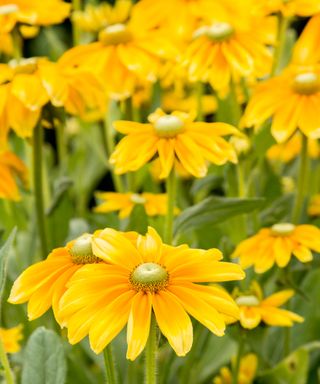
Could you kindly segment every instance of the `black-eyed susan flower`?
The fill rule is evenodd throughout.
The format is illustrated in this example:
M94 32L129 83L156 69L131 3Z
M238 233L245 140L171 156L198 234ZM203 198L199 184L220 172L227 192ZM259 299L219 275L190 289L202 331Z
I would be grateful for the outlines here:
M19 201L21 197L20 196L19 189L16 180L17 178L21 180L25 187L28 187L28 171L25 165L14 153L7 151L0 153L0 198L12 200Z
M135 16L139 14L133 5L129 20L124 20L122 16L119 20L114 19L106 21L107 26L99 31L98 37L98 41L89 44L76 47L68 51L65 56L68 61L73 64L87 69L97 75L101 80L109 97L116 99L123 99L132 95L137 83L142 80L150 82L155 82L163 59L172 59L176 56L176 51L172 46L168 39L164 38L158 30L148 28L148 21L142 22L139 16Z
M139 169L156 155L158 155L161 163L161 178L166 178L169 174L176 158L188 172L196 177L202 177L206 175L207 171L207 161L218 165L222 165L229 161L236 163L237 159L235 151L232 145L225 140L222 136L239 134L236 128L228 124L222 123L214 123L194 122L194 117L185 113L176 111L170 114L165 114L160 108L148 117L149 123L145 124L127 121L117 121L113 124L116 130L126 135L117 146L110 158L110 162L115 165L115 172L119 174Z
M272 62L272 54L266 45L273 44L276 30L276 25L273 19L258 15L252 12L254 1L250 0L233 1L217 0L211 3L215 12L204 14L202 24L193 34L193 39L186 50L184 57L185 64L188 68L189 80L195 81L209 82L213 88L219 91L224 91L229 88L230 81L237 81L242 77L252 76L257 77L267 74L270 70Z
M241 358L239 368L237 383L240 384L252 384L256 376L257 369L258 365L258 359L256 355L252 353L249 353ZM213 384L232 384L232 372L229 367L225 366L220 369L218 376L214 377ZM234 361L231 362L234 363Z
M269 228L263 228L255 235L241 242L236 248L232 255L232 259L239 257L241 267L246 268L253 266L257 273L262 273L270 269L276 263L278 267L283 268L287 266L293 254L300 262L305 263L313 260L312 251L320 252L320 229L312 225L294 225L290 223L278 223Z
M320 194L315 194L317 195L312 196L310 200L310 202L308 208L308 214L311 216L320 216Z
M302 323L304 319L300 316L290 311L280 308L279 307L286 303L294 294L294 290L284 290L273 294L265 298L263 297L263 293L260 286L257 282L253 282L250 287L250 291L244 294L237 292L235 300L240 309L240 322L241 326L247 329L252 329L258 326L262 322L271 326L292 326L296 322Z
M167 194L156 194L145 192L139 194L137 193L126 193L104 192L97 192L96 195L97 199L102 201L98 206L94 208L94 212L105 213L115 211L119 211L119 218L125 218L129 216L136 205L140 205L143 206L148 216L165 215L167 214ZM175 211L176 215L179 211L176 207Z
M105 261L105 263L85 266L70 279L67 291L60 301L60 313L67 325L69 341L74 344L89 334L91 348L97 353L101 352L121 330L127 324L128 359L133 360L142 352L148 339L151 317L153 312L159 328L177 354L183 357L192 347L192 324L188 313L218 336L223 336L225 328L224 314L234 318L238 318L238 308L227 293L215 287L198 284L206 282L218 282L243 279L244 274L239 265L220 261L222 256L218 249L203 250L190 248L186 245L175 247L164 244L154 229L150 228L145 236L139 236L135 242L128 240L123 234L108 228L93 235L93 253Z
M20 351L21 347L19 343L23 338L22 330L22 326L21 324L17 326L12 328L7 329L3 328L0 328L0 337L4 345L4 348L7 353L16 353Z
M287 163L291 161L295 158L298 157L301 152L302 142L302 136L298 133L291 138L286 142L279 144L275 144L268 149L267 154L268 159L282 162ZM308 157L315 159L320 156L320 148L317 140L308 139Z

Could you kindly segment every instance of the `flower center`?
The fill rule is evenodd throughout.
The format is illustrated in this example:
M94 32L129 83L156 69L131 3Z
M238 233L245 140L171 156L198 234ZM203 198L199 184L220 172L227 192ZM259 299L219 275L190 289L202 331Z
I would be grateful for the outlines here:
M69 250L73 263L78 264L88 264L101 262L102 260L94 255L92 249L92 235L86 234L77 239Z
M209 27L207 28L206 35L211 39L217 42L223 41L228 39L234 34L234 30L232 26L228 23L224 22L216 22Z
M1 6L0 7L0 15L6 15L14 13L19 11L19 7L15 4L9 4Z
M251 307L254 306L258 306L260 303L259 299L256 296L252 295L247 295L245 296L241 296L235 299L236 304L239 306L247 306Z
M286 236L292 234L296 226L290 223L277 223L279 224L274 224L271 228L271 234L278 236Z
M180 133L184 130L184 122L179 117L172 115L164 115L157 119L154 125L155 130L158 136L163 137L169 137L167 138L174 137Z
M14 71L15 74L32 74L37 70L38 64L37 66L38 63L36 58L27 58L29 59L24 59L14 60L16 59L11 60L8 64Z
M146 203L146 199L142 196L138 194L132 194L130 197L131 202L135 203L136 204L144 204Z
M154 293L160 290L165 288L168 284L169 275L165 268L160 265L156 263L148 262L150 263L144 263L137 266L131 274L129 279L134 288L139 291L148 291Z
M317 92L320 91L320 79L318 75L312 72L305 72L307 73L302 73L295 76L294 81L293 79L292 87L294 91L300 94L307 95L309 95Z
M102 30L99 34L99 41L106 45L106 46L111 45L123 44L127 43L132 40L133 37L131 32L129 30L126 25L122 24L115 24L107 27Z

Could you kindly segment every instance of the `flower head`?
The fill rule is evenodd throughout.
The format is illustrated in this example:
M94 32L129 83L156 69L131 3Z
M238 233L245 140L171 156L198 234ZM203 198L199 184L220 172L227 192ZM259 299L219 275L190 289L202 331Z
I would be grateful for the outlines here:
M290 311L278 308L287 302L294 294L294 290L283 290L271 295L267 298L263 298L262 290L257 282L253 282L250 291L245 293L237 292L235 300L240 309L240 320L241 326L248 329L252 329L258 326L261 321L271 326L292 326L296 322L302 323L304 319L300 316Z
M312 260L312 251L320 252L320 229L312 225L294 225L290 223L278 223L269 228L263 228L255 235L241 242L236 248L232 255L232 259L239 257L241 267L247 268L253 265L257 273L262 273L270 269L276 263L278 267L283 268L287 266L293 254L299 261L305 263Z
M105 347L121 330L127 323L127 340L128 344L127 357L133 361L142 351L148 338L152 311L160 329L178 355L183 356L190 350L192 343L192 324L188 313L217 335L223 336L225 328L224 314L234 318L238 318L238 308L227 293L215 287L198 284L205 282L217 282L242 279L245 275L237 264L221 262L221 252L216 249L207 250L191 249L186 245L175 247L163 244L156 231L150 227L146 236L140 236L134 241L130 241L122 234L112 229L107 228L93 235L93 252L107 263L85 266L74 275L68 284L68 289L61 300L60 313L68 328L68 336L71 343L76 343L89 334L91 348L97 353L101 352Z
M165 178L169 175L176 157L188 173L196 177L202 177L206 175L207 171L207 161L220 165L225 164L228 160L236 164L237 160L235 151L231 144L226 141L222 136L239 134L236 128L228 124L222 123L212 123L194 122L193 117L185 113L176 111L170 114L166 114L159 109L148 117L149 123L145 124L127 121L118 121L114 123L114 128L127 136L120 141L110 159L110 162L115 165L115 170L118 174L137 170L150 160L156 155L158 155L161 163L161 178Z
M19 352L21 348L19 342L23 338L22 329L22 325L19 325L10 329L0 328L0 338L1 338L4 345L4 348L7 353L15 353Z
M119 217L124 218L129 216L136 205L140 205L144 207L147 215L150 216L162 215L166 215L167 211L167 194L157 194L149 193L145 192L140 194L136 193L125 193L103 192L96 193L96 197L104 202L94 208L95 212L103 213L115 211L119 211ZM176 215L179 211L176 207L175 211Z

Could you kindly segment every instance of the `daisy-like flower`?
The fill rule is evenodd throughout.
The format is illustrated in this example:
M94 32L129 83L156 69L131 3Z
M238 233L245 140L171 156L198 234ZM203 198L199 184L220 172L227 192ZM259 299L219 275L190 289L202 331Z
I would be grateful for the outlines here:
M85 45L75 47L66 53L66 58L75 65L88 69L94 73L102 82L109 97L119 100L131 96L139 80L151 82L155 82L163 59L173 59L176 55L176 51L172 46L168 39L164 38L159 30L152 29L148 28L148 21L142 22L138 12L133 5L129 20L123 19L122 16L119 20L111 19L106 21L107 26L99 31L98 41Z
M97 192L96 196L99 200L103 200L101 204L94 208L94 212L105 213L115 211L119 211L119 217L123 219L129 216L136 205L142 205L144 208L148 216L165 215L167 214L167 194L156 194L145 192L140 194L134 193ZM179 212L178 208L175 208L175 214L178 214Z
M260 0L257 6L257 8L267 14L278 12L281 12L284 16L288 17L297 16L308 17L320 12L320 4L318 0L264 0Z
M319 194L312 196L312 197L309 204L308 209L308 214L311 216L320 216L320 194Z
M278 267L283 268L287 266L293 254L300 262L305 263L311 261L313 257L311 251L320 252L320 229L312 225L294 225L290 223L278 223L269 228L263 228L255 235L241 242L236 248L232 255L232 259L239 257L241 267L247 268L253 265L256 273L263 273L271 268L276 263Z
M16 182L16 178L21 180L25 187L28 187L28 171L25 165L14 153L7 151L0 153L0 198L18 201L21 199L18 187Z
M7 353L16 353L20 351L21 347L19 343L23 338L22 329L22 325L18 325L18 326L11 328L7 329L3 328L0 328L0 338L1 338L4 345L4 348Z
M302 317L290 311L278 308L287 302L294 294L294 290L283 290L264 298L261 288L257 282L252 282L250 291L243 294L238 292L235 300L240 309L240 322L242 327L248 329L252 329L258 326L262 321L266 324L272 326L293 326L294 322L298 322L300 323L304 321Z
M61 299L60 312L67 326L69 341L73 344L78 342L88 334L92 351L99 353L114 339L127 323L128 359L133 360L142 352L148 339L151 317L153 312L159 328L177 354L183 357L192 347L192 324L188 313L218 336L223 336L225 328L224 314L238 319L238 308L227 293L218 288L199 284L206 282L218 282L243 279L244 274L239 265L220 261L222 257L221 252L216 249L205 250L191 249L186 245L175 247L163 244L156 231L150 227L146 236L139 236L135 243L126 239L124 235L112 229L107 228L93 236L93 252L107 263L85 266L75 274L68 284L68 290Z
M256 355L252 353L246 355L241 358L240 363L237 384L252 384L255 378L257 370L258 364L258 359ZM232 372L230 368L225 366L221 368L218 376L213 379L213 384L232 384Z
M282 162L287 163L291 161L295 158L298 157L301 152L302 138L300 134L296 134L286 142L280 144L276 144L272 146L268 149L267 154L268 159ZM317 140L308 139L308 156L314 159L318 158L320 154L320 148Z
M250 0L233 1L229 0L216 0L212 2L213 13L204 15L204 20L201 27L194 31L193 38L185 53L185 64L188 68L189 80L195 81L209 82L217 91L225 91L229 86L231 80L238 82L241 77L259 77L269 73L272 62L272 54L266 45L273 44L275 36L276 28L274 20L263 16L259 16L252 12L254 2Z
M239 131L234 127L228 124L222 123L214 123L194 122L194 117L185 113L176 111L170 114L165 114L160 108L148 117L149 123L144 124L128 121L116 121L114 124L115 129L127 136L120 141L110 158L110 162L115 165L115 172L120 174L139 169L156 155L158 155L161 163L161 172L160 177L165 178L169 175L176 157L188 173L196 177L202 177L206 175L207 171L207 161L218 165L222 165L229 161L236 163L237 159L235 151L232 145L225 140L222 136L231 135L238 135ZM139 149L139 151L133 150L133 148Z
M252 126L257 128L266 120L270 117L272 117L271 133L278 143L283 143L299 128L308 138L317 139L320 137L320 117L318 111L320 107L320 66L317 62L320 58L317 48L320 40L320 17L313 17L309 22L295 46L291 63L280 75L270 79L258 85L246 109L242 122L244 126Z

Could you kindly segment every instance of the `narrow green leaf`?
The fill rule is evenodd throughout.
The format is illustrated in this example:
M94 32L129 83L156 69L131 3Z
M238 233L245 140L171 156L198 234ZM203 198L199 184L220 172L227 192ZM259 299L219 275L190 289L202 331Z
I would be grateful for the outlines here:
M216 174L209 174L207 177L196 179L193 183L190 191L193 196L197 195L196 194L204 189L213 189L218 187L222 185L223 181L223 177L215 175Z
M25 354L22 372L22 377L21 384L64 384L66 380L66 359L61 340L56 333L51 330L48 330L42 327L36 329L30 337L25 350Z
M218 197L209 197L201 202L183 211L178 217L175 222L175 227L174 231L175 235L181 232L185 232L199 228L206 225L214 225L222 222L232 217L237 215L251 212L262 207L265 201L263 198L250 198L246 199Z

